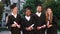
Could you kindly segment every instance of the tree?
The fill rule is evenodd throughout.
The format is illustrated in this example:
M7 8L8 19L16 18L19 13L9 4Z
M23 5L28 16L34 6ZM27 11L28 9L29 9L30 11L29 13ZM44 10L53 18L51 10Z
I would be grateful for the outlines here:
M3 3L7 5L6 6L10 5L10 0L2 0Z
M0 2L0 20L1 22L2 17L3 9L4 11L4 6L2 2Z
M58 19L60 19L60 1L50 0L42 0L43 4L44 7L51 6L53 9L53 13L56 17L57 16Z
M23 8L20 12L22 17L24 18L25 13L25 9L27 6L31 7L31 12L34 13L36 12L36 6L37 4L41 4L43 3L39 0L26 0L26 1L23 6Z
M57 1L57 2L54 0L27 0L26 3L24 3L23 7L30 6L32 7L32 12L35 13L36 12L35 8L36 10L36 4L40 3L41 5L42 3L43 7L51 6L53 9L53 13L56 17L57 16L58 19L60 19L60 1Z
M25 2L23 6L25 9L26 6L30 6L32 9L32 13L35 13L36 12L35 8L36 10L36 4L40 4L43 3L39 0L27 0L26 3Z

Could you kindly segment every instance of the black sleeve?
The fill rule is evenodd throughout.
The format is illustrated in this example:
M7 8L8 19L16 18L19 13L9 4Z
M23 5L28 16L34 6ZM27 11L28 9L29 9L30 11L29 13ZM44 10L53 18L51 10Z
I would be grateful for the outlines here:
M26 28L24 25L24 21L25 23L24 18L22 18L22 30L25 30Z
M44 25L48 24L46 22L46 16L44 12L43 15L43 25Z
M20 15L19 16L19 21L20 23L18 24L22 25L22 19Z
M53 22L52 20L53 24L52 22L53 26L54 26L58 28L58 25L57 20L58 20L56 16L53 16Z
M6 26L7 24L9 31L11 28L11 23L12 21L10 16L8 16L8 20Z
M22 30L22 21L21 15L18 14L19 18L18 16L19 23L18 23L21 27L20 29Z
M36 29L36 23L35 14L32 15L32 16L34 24L34 27L32 28Z

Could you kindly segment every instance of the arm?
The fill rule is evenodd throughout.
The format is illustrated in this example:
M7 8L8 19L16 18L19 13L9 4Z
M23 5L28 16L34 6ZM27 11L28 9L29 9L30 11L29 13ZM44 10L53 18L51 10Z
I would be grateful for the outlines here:
M9 31L11 28L11 21L12 21L10 17L11 16L8 16L8 20L6 26L8 26Z
M44 12L43 16L44 16L43 22L44 21L42 26L40 27L42 28L46 28L46 23L47 25L46 20L46 16Z

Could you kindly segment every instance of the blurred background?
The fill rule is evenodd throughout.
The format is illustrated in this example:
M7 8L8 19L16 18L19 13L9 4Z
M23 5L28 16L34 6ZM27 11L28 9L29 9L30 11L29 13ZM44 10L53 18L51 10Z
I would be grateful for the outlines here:
M23 18L24 14L24 10L26 6L31 6L33 14L34 13L36 12L35 8L36 10L36 4L38 4L38 3L43 5L43 7L49 6L53 7L53 13L58 19L58 23L57 21L58 25L58 34L60 34L60 0L0 0L0 34L6 34L4 33L8 34L10 33L8 30L7 26L6 28L6 18L10 13L11 12L10 5L13 5L11 4L16 3L16 7L17 6L19 10L18 11L19 15L20 13ZM8 32L9 33L7 33L7 32Z

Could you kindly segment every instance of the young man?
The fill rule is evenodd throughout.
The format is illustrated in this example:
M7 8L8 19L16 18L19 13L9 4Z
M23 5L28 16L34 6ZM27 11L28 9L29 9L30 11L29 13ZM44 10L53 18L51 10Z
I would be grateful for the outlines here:
M9 29L11 32L11 34L20 34L21 27L22 23L21 25L22 21L21 16L17 13L18 11L18 9L15 4L14 4L10 6L11 10L12 10L11 15L8 16L8 18L7 25Z
M31 15L31 10L28 8L26 8L25 17L23 19L23 23L22 21L23 25L23 34L34 34L34 24L33 17Z
M37 12L33 15L35 22L35 34L45 34L45 33L46 21L45 15L43 11L42 5L37 5Z

